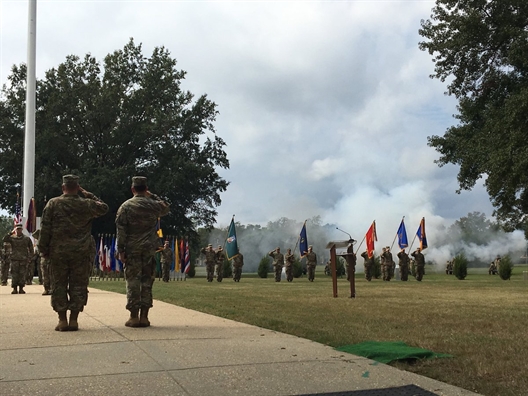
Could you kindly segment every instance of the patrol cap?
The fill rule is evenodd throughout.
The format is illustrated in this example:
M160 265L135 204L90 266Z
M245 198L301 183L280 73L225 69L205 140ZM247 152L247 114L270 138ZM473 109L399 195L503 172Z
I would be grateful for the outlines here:
M17 228L18 230L18 228L22 229L23 227L22 223L17 223L19 224L16 224L15 228Z
M78 186L79 178L78 176L71 174L67 174L69 175L65 175L61 178L63 179L63 184L65 185L75 187L73 186Z
M206 246L211 247L212 247L212 244L209 244Z
M143 176L136 176L132 177L132 186L135 187L143 186L147 186L147 178Z

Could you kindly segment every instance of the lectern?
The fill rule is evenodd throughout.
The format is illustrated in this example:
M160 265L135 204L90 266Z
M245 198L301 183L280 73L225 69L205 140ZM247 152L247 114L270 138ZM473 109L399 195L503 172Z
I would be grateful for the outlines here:
M337 280L336 261L337 259L336 248L347 248L352 246L355 242L355 240L351 239L346 241L331 241L326 245L326 249L330 249L331 273L332 277L333 289L333 297L336 298L338 297L337 286ZM355 268L353 268L351 272L349 264L349 277L351 292L350 298L355 298L355 278L354 274ZM352 249L348 249L352 251L345 254L338 255L347 258L347 265L349 262L348 256L353 254Z

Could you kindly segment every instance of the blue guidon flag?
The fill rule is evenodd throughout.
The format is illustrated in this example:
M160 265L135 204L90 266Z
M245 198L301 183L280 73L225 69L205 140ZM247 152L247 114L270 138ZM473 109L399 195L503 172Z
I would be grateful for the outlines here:
M307 253L308 249L308 244L306 228L306 221L301 229L299 243L300 254L301 258Z
M225 250L227 257L228 260L230 260L239 254L237 241L235 223L233 218L230 224L226 241L226 245Z
M407 247L408 247L408 243L407 234L403 218L397 232L398 238L398 244L401 250Z
M422 250L428 247L428 244L425 229L425 218L422 218L421 222L416 234L420 242L420 246L421 250Z

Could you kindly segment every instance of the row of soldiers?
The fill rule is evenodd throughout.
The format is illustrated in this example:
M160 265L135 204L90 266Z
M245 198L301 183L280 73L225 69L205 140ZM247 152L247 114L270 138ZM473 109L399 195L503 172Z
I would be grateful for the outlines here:
M205 255L205 259L207 279L208 282L213 282L215 270L216 268L216 278L218 282L222 282L223 278L225 253L223 249L222 245L218 245L218 249L214 250L212 244L208 244L208 246L201 249L201 253ZM244 262L242 253L238 250L238 254L234 256L232 260L233 270L233 280L236 282L240 282L241 275Z
M421 251L420 247L410 254L413 258L412 260L403 248L397 255L399 262L400 279L404 282L408 280L409 273L415 272L416 280L421 281L425 273L425 258ZM395 277L395 263L389 245L381 249L383 250L380 256L380 263L383 281L389 281ZM360 255L364 258L364 265L365 277L367 281L371 281L373 275L374 263L374 256L369 258L367 250ZM414 267L414 271L412 271L412 267Z
M295 258L290 249L287 249L286 255L281 254L280 247L277 247L276 249L269 252L268 255L273 258L273 266L276 282L280 282L283 269L285 267L286 279L289 283L293 281L293 265L295 261ZM306 257L306 264L308 280L313 283L315 275L315 270L317 263L317 256L315 252L313 252L313 247L311 244L301 257Z

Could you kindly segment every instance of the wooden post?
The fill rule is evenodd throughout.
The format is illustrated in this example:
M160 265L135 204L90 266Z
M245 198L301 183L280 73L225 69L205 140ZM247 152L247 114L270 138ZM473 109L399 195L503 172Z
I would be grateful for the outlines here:
M336 260L336 248L335 244L333 244L330 249L331 263L331 271L333 287L333 297L336 298L338 297L337 286L337 281Z

